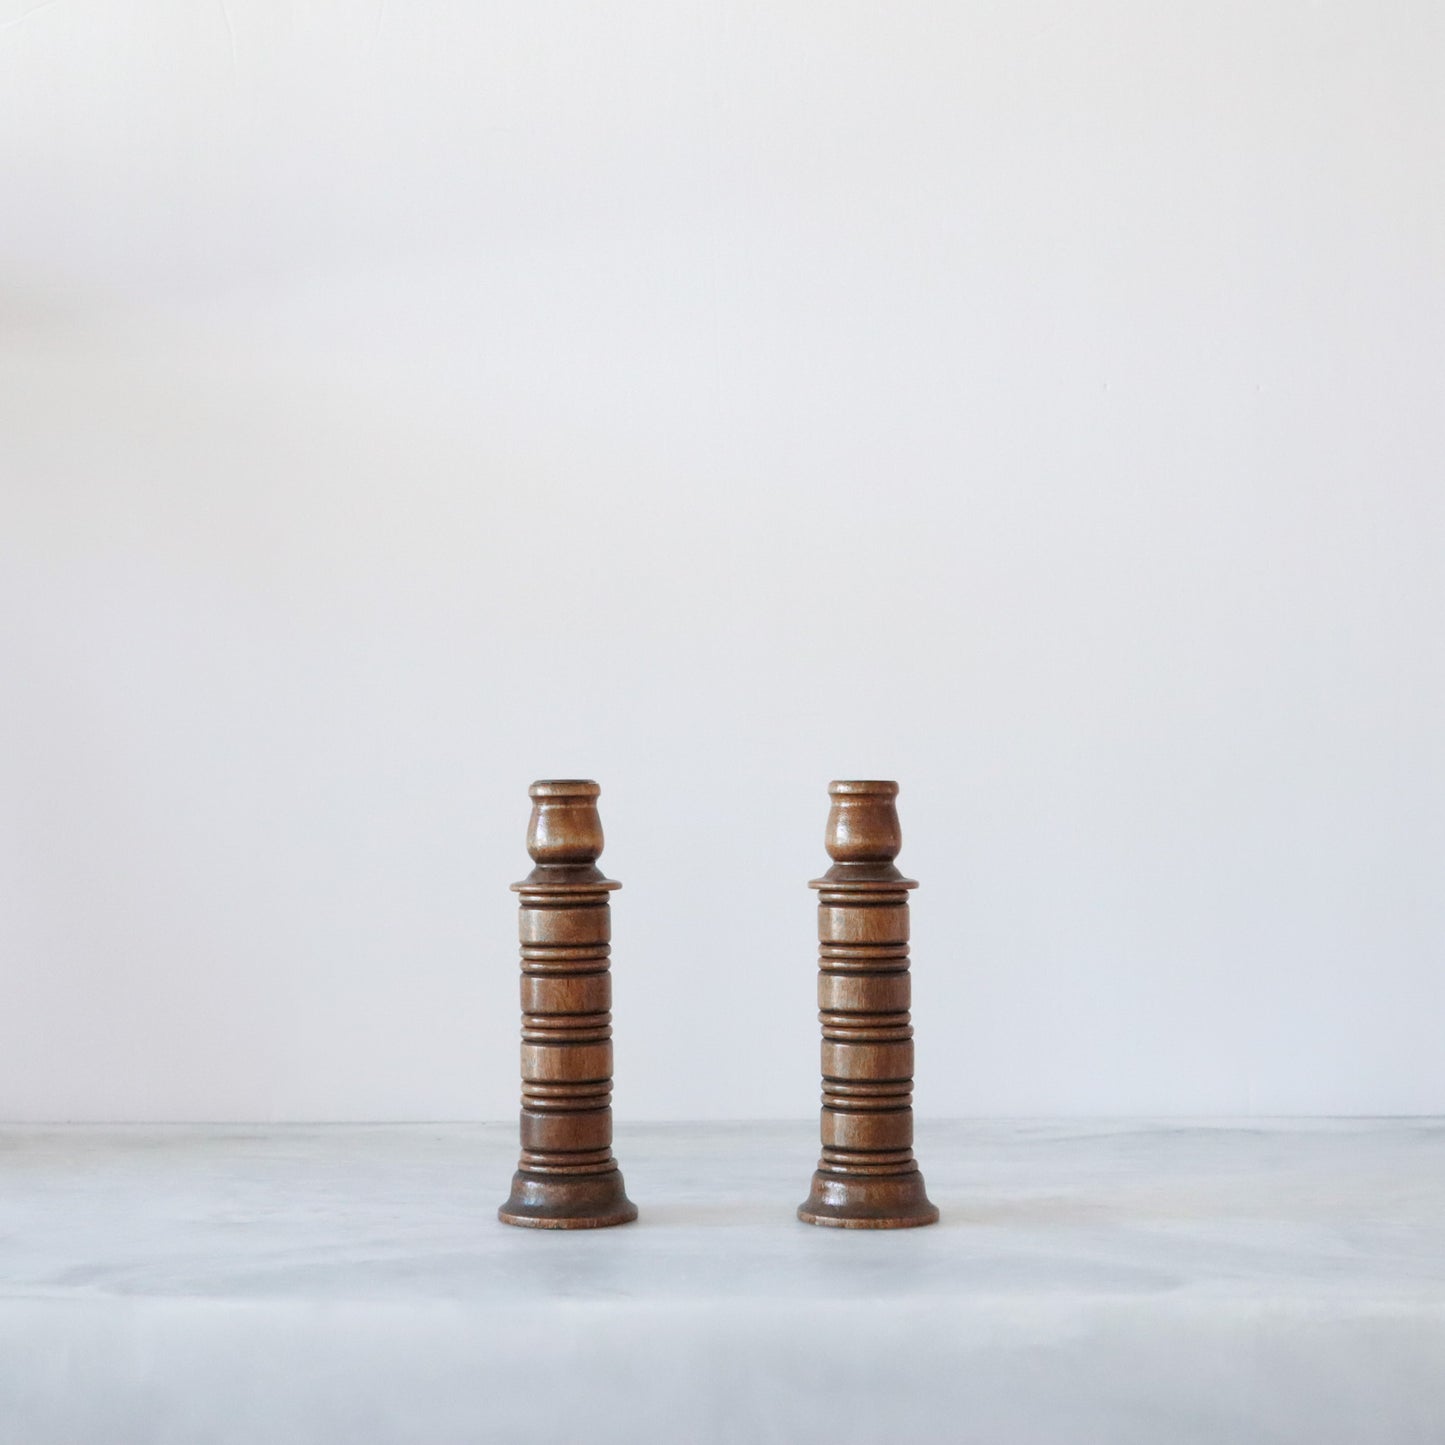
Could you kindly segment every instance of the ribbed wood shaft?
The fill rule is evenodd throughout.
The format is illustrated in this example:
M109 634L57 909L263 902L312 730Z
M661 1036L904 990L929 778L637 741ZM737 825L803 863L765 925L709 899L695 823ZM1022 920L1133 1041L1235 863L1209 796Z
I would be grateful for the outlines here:
M917 886L892 864L901 844L894 801L898 786L885 782L834 782L826 846L835 865L811 886L819 891L818 930L820 943L818 988L822 1073L821 1156L809 1198L798 1213L807 1222L845 1227L889 1228L933 1223L937 1218L913 1155L912 1089L914 1054L909 966L909 891Z
M528 844L537 867L513 889L520 894L519 933L521 948L521 1152L511 1196L498 1213L503 1222L541 1227L582 1228L622 1223L637 1217L612 1154L612 1047L609 893L619 887L594 866L603 844L595 783L556 781L533 784L534 811Z
M610 912L606 890L597 887L566 894L539 894L521 890L519 929L521 940L521 1060L522 1094L520 1171L541 1174L603 1173L616 1166L611 1154L611 1081L613 1061L611 1037Z
M908 949L909 914L904 890L872 893L832 887L819 892L819 1002L822 1037L822 1169L847 1174L916 1170L912 1157L912 1079L914 1063Z

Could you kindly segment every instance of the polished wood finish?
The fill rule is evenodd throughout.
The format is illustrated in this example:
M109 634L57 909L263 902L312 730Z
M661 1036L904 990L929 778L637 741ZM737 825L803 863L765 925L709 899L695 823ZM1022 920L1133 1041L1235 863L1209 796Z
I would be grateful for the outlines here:
M596 782L577 780L536 781L528 791L534 803L526 846L536 866L526 879L511 886L520 896L522 1044L521 1156L509 1199L499 1208L499 1219L512 1225L560 1229L594 1228L626 1223L638 1217L612 1153L612 1071L609 893L622 885L605 877L595 864L604 846Z
M927 1198L923 1178L913 1154L912 1082L914 1058L909 961L909 891L917 886L894 865L902 841L895 801L899 785L890 781L833 781L825 843L834 866L809 886L819 891L819 1017L822 1029L822 1154L808 1199L798 1209L799 1220L840 1228L902 1228L936 1223L940 1212Z

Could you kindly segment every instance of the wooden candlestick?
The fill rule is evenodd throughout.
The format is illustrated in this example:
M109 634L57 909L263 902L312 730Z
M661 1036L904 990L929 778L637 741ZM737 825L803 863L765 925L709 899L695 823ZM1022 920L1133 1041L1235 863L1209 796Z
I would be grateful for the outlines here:
M797 1212L804 1222L842 1228L899 1228L932 1224L939 1219L913 1155L912 1080L914 1065L910 1004L908 891L918 886L893 864L902 844L896 808L896 781L833 781L828 787L832 801L825 841L834 866L809 886L819 891L819 1016L822 1029L822 1154L808 1198Z
M604 840L597 805L600 787L590 780L536 781L528 791L534 803L526 846L536 865L526 879L511 886L520 896L522 1044L521 1156L509 1199L499 1208L499 1218L507 1224L544 1228L594 1228L626 1223L638 1217L612 1153L612 1073L609 892L621 887L596 868Z

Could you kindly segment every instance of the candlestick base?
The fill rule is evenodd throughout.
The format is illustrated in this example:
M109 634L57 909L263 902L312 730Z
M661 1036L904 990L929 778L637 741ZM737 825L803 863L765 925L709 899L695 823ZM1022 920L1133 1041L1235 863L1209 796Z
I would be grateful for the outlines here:
M609 1173L578 1178L549 1178L519 1171L513 1175L511 1197L498 1209L498 1217L503 1223L525 1227L553 1229L580 1229L609 1227L633 1221L638 1217L638 1207L628 1199L620 1170L614 1170Z
M814 1173L809 1198L797 1209L797 1216L802 1222L829 1227L879 1229L918 1227L936 1223L940 1217L938 1208L929 1201L921 1173L915 1171L899 1176L880 1178L846 1178L819 1170Z

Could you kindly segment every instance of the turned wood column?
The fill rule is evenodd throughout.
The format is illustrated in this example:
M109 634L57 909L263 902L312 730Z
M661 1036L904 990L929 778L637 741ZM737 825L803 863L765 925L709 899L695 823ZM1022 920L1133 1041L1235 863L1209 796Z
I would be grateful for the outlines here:
M526 846L536 866L526 879L511 886L520 895L521 987L521 1156L509 1199L499 1209L499 1219L508 1224L546 1228L590 1228L621 1224L637 1218L612 1151L612 1071L609 893L622 885L605 877L595 865L604 845L595 781L557 780L535 782L528 791L534 803Z
M819 979L822 1091L821 1128L822 1154L809 1197L797 1211L801 1221L845 1228L898 1228L931 1224L939 1220L913 1155L912 1083L914 1060L910 1007L908 891L918 886L893 864L902 844L895 800L899 785L890 781L835 781L828 786L832 801L824 843L834 866L808 886L819 891Z

